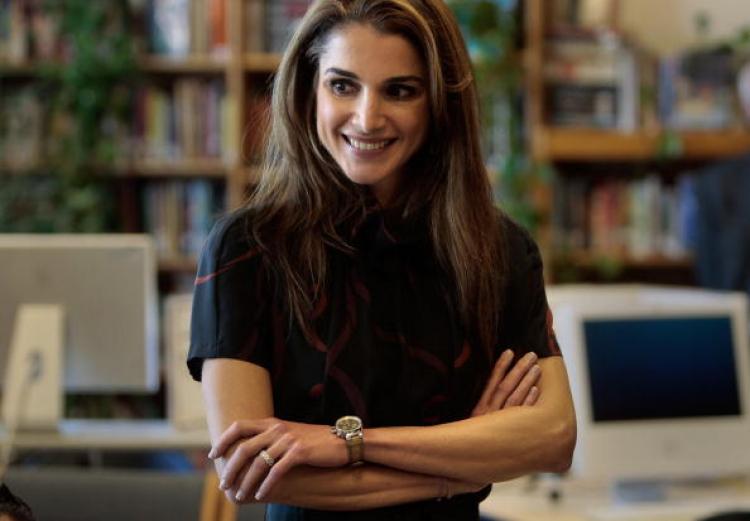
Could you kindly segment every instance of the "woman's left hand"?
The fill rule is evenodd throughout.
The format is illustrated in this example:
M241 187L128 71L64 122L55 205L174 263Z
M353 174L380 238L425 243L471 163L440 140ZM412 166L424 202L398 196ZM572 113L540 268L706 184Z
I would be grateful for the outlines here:
M349 462L345 442L332 434L329 426L308 424L284 421L276 418L253 420L239 420L234 422L219 438L213 446L208 456L213 459L224 457L228 450L234 446L234 451L224 464L220 486L224 490L235 490L235 500L241 501L247 498L252 490L256 490L256 499L261 500L286 472L298 465L306 465L322 467L333 467L344 466ZM259 454L263 451L273 459L264 458Z

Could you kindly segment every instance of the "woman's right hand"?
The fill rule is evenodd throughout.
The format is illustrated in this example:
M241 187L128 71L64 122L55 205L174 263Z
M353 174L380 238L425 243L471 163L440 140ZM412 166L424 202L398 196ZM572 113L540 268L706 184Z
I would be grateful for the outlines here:
M539 389L536 385L541 375L540 367L536 364L538 356L532 352L528 353L523 357L510 369L514 355L511 350L506 350L499 357L481 397L473 409L471 416L478 416L514 406L530 406L535 404L539 396Z

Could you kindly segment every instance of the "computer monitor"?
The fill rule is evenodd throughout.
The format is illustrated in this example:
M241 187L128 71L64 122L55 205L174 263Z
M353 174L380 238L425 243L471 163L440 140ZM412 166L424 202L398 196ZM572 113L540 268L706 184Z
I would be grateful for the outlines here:
M745 294L644 286L572 286L549 287L548 299L554 318L554 326L568 370L577 413L578 439L572 473L581 477L604 479L617 483L715 477L750 471L750 345L748 339L748 306Z
M56 234L0 234L0 379L5 376L18 311L26 304L53 304L62 310L63 322L62 361L64 389L77 393L151 392L158 389L159 382L157 274L154 246L149 236L129 234L81 235Z

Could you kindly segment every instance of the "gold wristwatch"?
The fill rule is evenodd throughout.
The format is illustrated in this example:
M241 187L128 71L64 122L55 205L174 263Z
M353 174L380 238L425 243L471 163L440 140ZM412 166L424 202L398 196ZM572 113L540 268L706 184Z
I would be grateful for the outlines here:
M356 416L343 416L336 421L335 425L331 427L331 432L340 438L345 440L349 456L349 464L355 464L364 461L364 438L362 428L362 422L360 418Z

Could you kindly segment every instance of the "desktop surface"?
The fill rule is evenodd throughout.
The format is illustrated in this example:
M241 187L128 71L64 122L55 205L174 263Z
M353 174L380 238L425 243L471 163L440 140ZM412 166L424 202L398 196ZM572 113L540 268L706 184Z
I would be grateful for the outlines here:
M666 499L661 501L624 503L613 499L609 485L604 481L567 479L562 480L544 479L533 481L527 477L494 485L491 494L480 506L481 514L488 519L501 519L505 521L699 521L717 513L733 511L750 511L750 478L741 478L725 480L688 482L668 486Z
M166 420L76 420L71 419L61 421L57 431L20 431L15 434L14 447L20 450L125 450L208 449L210 445L209 434L205 428L201 428L189 430L179 429ZM7 440L7 432L4 426L0 426L0 442Z

